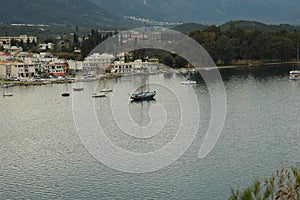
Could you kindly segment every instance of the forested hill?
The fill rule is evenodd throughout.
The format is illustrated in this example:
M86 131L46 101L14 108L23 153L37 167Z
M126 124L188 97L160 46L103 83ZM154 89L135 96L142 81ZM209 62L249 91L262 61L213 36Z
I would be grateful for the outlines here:
M245 30L251 30L266 31L270 31L285 30L289 32L298 31L300 31L300 26L296 26L288 24L278 24L280 25L274 24L265 24L260 22L254 21L239 20L235 21L231 21L221 25L222 26L220 26L222 30L228 30L233 24L235 27L239 27L244 29Z
M247 30L232 25L227 30L223 30L219 27L213 26L208 27L202 31L192 31L189 35L204 47L218 65L226 65L243 61L241 64L247 64L247 61L253 60L265 62L268 61L287 61L296 60L297 56L297 49L300 45L300 31L295 31L289 32L285 30L269 31Z
M296 26L288 24L267 24L255 21L237 20L235 21L230 21L219 26L220 27L222 31L226 31L230 29L231 26L233 26L241 28L245 30L251 31L254 30L266 32L269 31L273 31L284 30L290 32L300 31L300 26ZM184 33L189 33L192 31L199 30L203 30L208 27L207 25L203 25L195 23L183 23L183 24L173 27L174 30Z
M208 27L208 26L195 23L183 23L183 24L173 27L172 29L186 34L190 33L192 31L198 30L202 30Z

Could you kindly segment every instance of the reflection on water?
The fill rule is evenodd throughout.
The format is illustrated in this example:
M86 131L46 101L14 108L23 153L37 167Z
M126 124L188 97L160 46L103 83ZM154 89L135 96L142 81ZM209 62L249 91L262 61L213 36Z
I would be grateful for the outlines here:
M83 146L77 133L73 119L72 104L72 98L76 95L82 99L82 105L90 99L92 92L105 88L121 87L121 89L132 88L124 93L132 93L140 84L139 80L124 81L117 79L110 79L103 82L83 82L84 91L74 93L72 84L19 87L15 87L4 89L15 95L10 98L0 98L1 113L0 118L1 129L0 134L0 199L92 199L109 198L142 199L153 198L168 199L227 199L230 193L230 188L243 188L247 185L256 177L270 176L277 168L300 164L300 148L299 141L300 125L297 121L300 114L300 82L288 80L288 72L294 66L278 66L276 67L253 67L237 69L225 69L221 71L226 90L228 104L225 126L220 139L211 153L205 158L200 160L197 155L209 124L211 107L209 94L205 85L198 74L192 74L191 78L196 79L200 83L194 86L179 86L186 89L194 89L198 97L201 115L197 137L191 147L181 158L171 165L159 171L145 174L131 174L120 172L110 169L93 158ZM138 102L130 102L130 98L126 96L125 101L119 102L119 106L126 106L134 122L142 126L147 126L151 121L151 112L158 106L163 107L167 114L166 124L161 133L147 139L140 139L124 134L115 121L111 109L111 98L117 93L108 93L106 98L94 99L95 105L95 111L99 122L113 143L125 149L140 152L149 152L162 147L174 138L172 130L179 125L174 123L180 120L180 104L174 94L163 85L150 84L150 88L157 90L157 96L155 101ZM172 84L186 79L177 75L166 75L151 75L151 78L163 80L167 84ZM71 97L61 98L61 92L70 91ZM84 120L90 120L88 114Z

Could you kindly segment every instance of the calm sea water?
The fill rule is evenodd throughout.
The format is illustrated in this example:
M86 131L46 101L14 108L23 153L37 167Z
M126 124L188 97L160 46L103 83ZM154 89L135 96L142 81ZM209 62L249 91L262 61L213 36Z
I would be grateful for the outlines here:
M74 119L73 101L76 96L81 102L84 107L91 98L91 93L105 87L136 88L139 84L138 77L129 82L115 79L98 82L87 82L70 84L18 87L5 89L15 95L11 97L0 98L0 122L1 126L0 137L0 199L228 199L230 192L230 188L245 188L255 177L269 177L278 168L299 165L300 161L300 124L298 120L300 113L300 81L289 81L288 72L291 67L279 66L274 67L232 69L222 70L227 98L227 114L224 129L216 145L209 155L203 159L198 159L198 153L208 126L211 108L209 94L205 84L199 84L193 87L185 86L187 90L194 89L197 95L201 112L201 119L195 140L185 154L169 166L154 172L135 174L122 172L112 169L95 159L84 146L77 131ZM108 137L117 145L125 149L138 152L147 152L162 147L174 137L174 123L180 121L180 104L175 95L162 85L150 85L151 89L155 88L158 93L156 100L142 103L130 103L128 96L125 102L114 93L108 93L106 98L94 99L96 116ZM112 98L121 100L120 105L127 106L130 114L135 122L143 126L150 122L149 109L156 104L163 106L168 117L161 135L156 137L138 140L123 134L115 121L111 111L111 102ZM171 75L151 75L151 79L164 81L168 83L179 82L185 79L175 74ZM84 91L74 93L71 88L78 84L83 85ZM72 92L70 97L61 97L61 93L67 91ZM91 118L86 113L83 123Z

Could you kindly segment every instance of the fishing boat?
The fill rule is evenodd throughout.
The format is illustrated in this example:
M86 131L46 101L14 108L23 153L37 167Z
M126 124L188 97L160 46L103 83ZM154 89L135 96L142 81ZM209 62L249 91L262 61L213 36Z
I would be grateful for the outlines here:
M134 94L133 94L129 97L132 97L130 98L136 101L152 100L156 94L156 91L151 92L149 91L145 92L142 92Z
M106 96L105 93L98 93L100 94L95 93L93 94L92 95L93 98L104 97Z

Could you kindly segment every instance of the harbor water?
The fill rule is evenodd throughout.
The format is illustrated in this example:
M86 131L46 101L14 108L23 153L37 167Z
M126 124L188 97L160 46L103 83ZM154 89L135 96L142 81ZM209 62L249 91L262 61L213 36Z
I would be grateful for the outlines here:
M13 94L13 97L0 97L0 113L0 199L229 199L231 188L242 189L250 185L255 178L269 177L279 168L300 165L300 124L298 120L300 113L300 81L289 80L288 73L290 66L271 66L266 67L235 68L221 70L227 97L225 123L220 137L211 152L205 158L199 159L198 154L211 119L211 98L206 86L200 79L196 85L179 85L176 94L164 86L182 82L187 78L177 73L149 75L148 79L162 84L150 84L149 89L157 92L156 101L138 102L131 102L127 94L132 92L140 86L139 76L134 76L131 81L119 78L88 82L34 86L18 86L0 89ZM130 173L112 168L95 157L86 147L78 130L76 106L90 106L88 102L93 101L94 113L106 136L116 145L129 151L138 152L150 152L162 147L176 136L174 130L181 119L180 101L177 96L184 95L187 90L196 94L200 112L199 122L196 135L192 143L182 156L163 168L145 173ZM126 135L116 119L122 117L124 106L134 122L142 126L147 125L155 116L156 105L160 111L163 107L166 119L159 135L147 138L136 138ZM104 98L92 98L91 93L100 92L100 88L113 88L114 92L108 92ZM88 123L91 118L91 113L80 112L81 123ZM75 84L83 87L84 91L72 91ZM62 92L70 92L70 97L61 97ZM112 102L117 105L112 112ZM117 91L124 91L126 98L122 93ZM186 123L193 123L192 119ZM87 127L86 132L90 131Z

